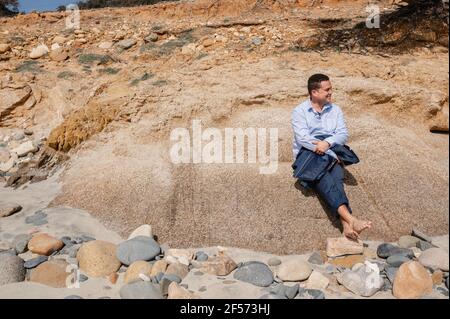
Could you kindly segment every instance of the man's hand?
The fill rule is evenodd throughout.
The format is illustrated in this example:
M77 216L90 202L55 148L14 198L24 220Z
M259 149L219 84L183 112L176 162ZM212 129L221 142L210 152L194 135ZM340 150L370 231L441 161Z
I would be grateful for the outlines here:
M316 145L316 147L314 151L317 154L322 155L329 149L330 145L328 142L324 141L313 141L312 143Z

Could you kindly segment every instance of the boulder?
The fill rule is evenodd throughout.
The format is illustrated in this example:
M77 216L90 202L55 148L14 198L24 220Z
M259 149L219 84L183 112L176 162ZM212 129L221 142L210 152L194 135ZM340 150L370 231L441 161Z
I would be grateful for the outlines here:
M25 280L26 269L24 267L24 261L20 257L13 255L5 254L0 256L0 286L5 285L11 283L20 282Z
M151 275L152 265L149 263L145 261L136 261L129 266L126 272L124 277L124 281L125 283L129 283L135 281L140 281L141 279L140 274L142 274L148 277L152 276Z
M62 241L51 236L45 233L39 233L34 235L33 235L28 244L28 249L32 252L39 255L49 256L56 251L60 250L64 245Z
M265 264L261 262L255 261L244 262L234 273L232 277L238 280L250 283L254 285L262 287L266 287L273 283L274 278L272 272L269 267Z
M423 266L433 269L439 269L448 272L449 270L449 254L444 250L440 248L431 248L422 252L418 260Z
M67 282L67 278L70 274L67 270L68 263L59 259L55 259L57 260L47 261L41 264L31 272L30 281L39 283L56 288L64 288L69 286L69 283Z
M116 254L118 259L125 265L129 265L136 261L141 260L148 261L154 259L160 252L160 247L156 241L152 238L145 236L137 236L118 245Z
M40 58L44 56L50 52L49 48L46 45L42 44L31 50L29 57L32 59L36 59Z
M380 290L383 285L383 280L380 274L379 267L375 264L366 261L364 265L355 270L348 270L336 276L339 283L340 283L346 288L356 294L365 297L369 297L373 295Z
M308 279L312 271L311 265L302 259L295 258L287 261L283 261L283 262L279 267L276 272L278 278L284 281L302 281Z
M118 270L122 263L117 259L116 254L117 247L115 244L98 240L94 240L83 244L78 251L76 257L79 263L79 268L91 277L101 277L108 276Z
M403 299L407 299L418 298L428 293L431 293L433 284L432 279L430 275L424 267L419 263L415 261L411 261L401 265L396 274L394 279L393 286L393 293L395 297Z

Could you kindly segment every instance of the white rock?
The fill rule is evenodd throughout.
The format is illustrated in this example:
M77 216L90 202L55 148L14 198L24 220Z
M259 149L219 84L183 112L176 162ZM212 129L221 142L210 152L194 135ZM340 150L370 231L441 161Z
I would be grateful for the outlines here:
M336 277L339 283L341 283L346 288L356 294L365 297L369 297L373 295L380 290L383 284L383 280L380 275L379 269L377 265L366 261L364 267L359 267L356 271L348 270L344 272L337 275Z
M152 229L150 225L145 224L143 225L142 225L137 228L129 235L128 240L134 238L138 236L144 236L148 237L153 238L152 231Z
M36 152L37 150L36 146L34 145L32 141L28 141L26 142L21 144L17 147L11 150L15 153L20 157L24 156L31 152Z
M49 48L45 45L43 43L32 50L29 56L29 57L33 59L37 59L44 56L50 52Z

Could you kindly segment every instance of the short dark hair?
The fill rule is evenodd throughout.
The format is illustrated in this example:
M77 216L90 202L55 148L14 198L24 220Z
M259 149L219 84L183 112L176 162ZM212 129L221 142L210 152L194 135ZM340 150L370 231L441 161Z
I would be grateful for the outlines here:
M313 74L313 75L309 77L307 86L309 95L311 95L312 90L316 90L320 88L321 86L321 82L324 81L329 81L329 77L328 76L323 74L317 73L318 74Z

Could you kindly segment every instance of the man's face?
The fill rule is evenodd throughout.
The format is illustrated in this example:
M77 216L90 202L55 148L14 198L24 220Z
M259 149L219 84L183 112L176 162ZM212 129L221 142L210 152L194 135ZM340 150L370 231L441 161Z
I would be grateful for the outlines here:
M312 90L312 95L314 99L318 102L322 104L330 103L332 102L331 98L332 94L332 86L330 81L324 81L320 82L321 86L320 89L314 90Z

